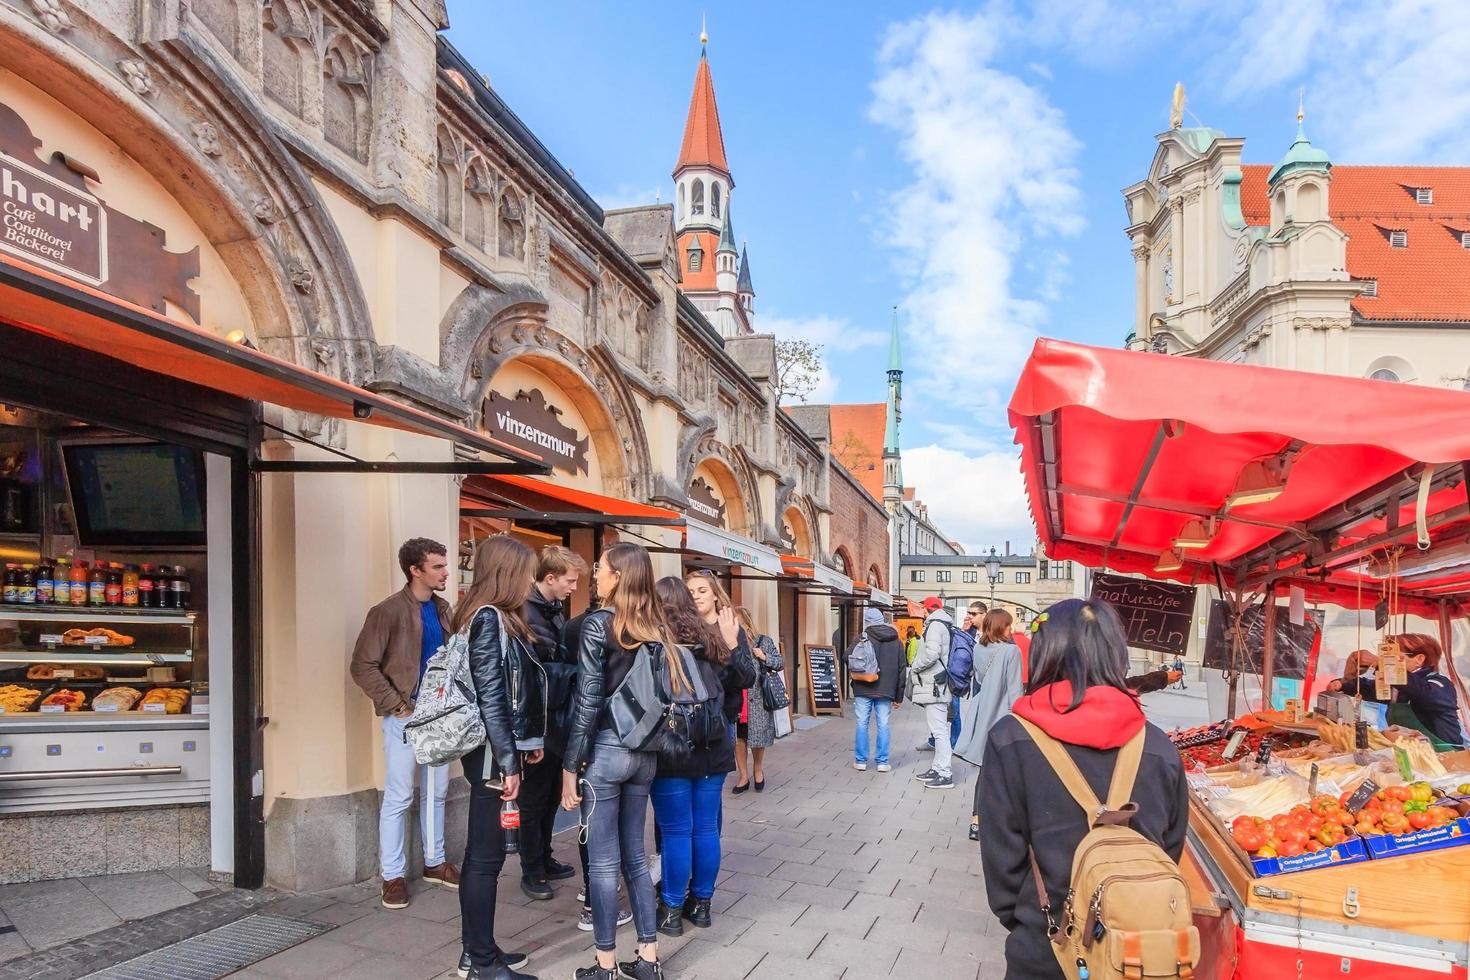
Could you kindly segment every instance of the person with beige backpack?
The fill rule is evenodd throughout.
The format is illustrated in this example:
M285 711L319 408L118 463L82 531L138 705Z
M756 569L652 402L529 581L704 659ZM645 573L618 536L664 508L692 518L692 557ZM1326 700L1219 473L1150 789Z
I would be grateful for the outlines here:
M1166 977L1191 978L1200 956L1199 935L1192 923L1189 893L1178 866L1188 826L1187 784L1180 756L1163 732L1146 721L1136 695L1126 687L1127 641L1117 614L1105 603L1070 598L1047 609L1032 643L1027 693L990 730L981 777L980 842L989 904L1009 933L1006 943L1006 980L1143 980Z

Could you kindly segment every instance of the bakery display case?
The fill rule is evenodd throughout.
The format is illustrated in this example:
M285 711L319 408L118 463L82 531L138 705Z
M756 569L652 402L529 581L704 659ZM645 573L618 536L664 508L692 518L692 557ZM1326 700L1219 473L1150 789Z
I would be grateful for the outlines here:
M200 614L189 610L21 606L0 606L0 813L208 801L209 792L207 655L200 648Z

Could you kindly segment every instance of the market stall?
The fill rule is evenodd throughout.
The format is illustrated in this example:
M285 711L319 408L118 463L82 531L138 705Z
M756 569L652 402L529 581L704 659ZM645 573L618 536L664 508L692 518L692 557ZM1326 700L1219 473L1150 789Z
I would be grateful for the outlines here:
M1184 862L1207 955L1196 977L1465 977L1470 933L1470 847L1470 755L1445 740L1414 705L1375 706L1372 699L1401 700L1414 647L1395 639L1411 614L1427 622L1445 653L1435 680L1464 718L1467 698L1452 657L1453 621L1464 616L1470 588L1470 527L1465 460L1470 460L1470 395L1460 392L1041 341L1029 358L1009 407L1042 549L1050 558L1214 589L1231 612L1225 673L1232 695L1223 720L1173 735L1190 773L1191 827ZM1277 621L1307 624L1307 603L1375 611L1362 643L1377 669L1374 682L1237 716L1237 686L1253 675L1269 693L1284 633ZM1243 627L1253 610L1261 620L1257 631Z

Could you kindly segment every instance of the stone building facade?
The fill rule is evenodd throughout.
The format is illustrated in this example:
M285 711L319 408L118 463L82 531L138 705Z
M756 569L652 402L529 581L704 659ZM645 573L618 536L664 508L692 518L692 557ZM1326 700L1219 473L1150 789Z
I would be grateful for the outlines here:
M495 429L489 404L538 393L551 415L586 437L585 463L544 477L552 483L691 513L691 491L716 502L730 533L760 546L833 562L832 484L825 452L775 405L773 338L726 335L683 294L673 205L605 212L439 32L448 24L443 0L101 0L0 0L0 103L20 106L46 146L92 146L116 204L125 200L166 234L169 248L201 251L190 300L163 304L157 311L225 336L233 331L270 355L484 432ZM232 874L229 840L252 829L230 811L259 807L267 881L291 888L320 888L373 877L377 866L376 809L382 762L372 705L347 681L346 664L365 610L403 584L393 553L408 536L458 540L460 485L452 475L267 474L257 476L263 580L259 584L259 756L252 801L214 795L215 871ZM453 463L460 456L446 440L265 406L271 434L258 447L265 460L331 460L335 450L363 459ZM775 621L781 604L775 582L737 580L738 597L760 620ZM813 602L801 642L826 639L831 624L825 603ZM664 529L659 573L679 573L679 533ZM452 808L449 839L464 822Z

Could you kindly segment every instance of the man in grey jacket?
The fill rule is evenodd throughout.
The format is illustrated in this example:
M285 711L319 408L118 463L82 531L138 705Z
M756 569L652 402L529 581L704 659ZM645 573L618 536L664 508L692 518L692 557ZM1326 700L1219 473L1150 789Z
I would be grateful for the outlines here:
M946 676L953 620L940 599L932 596L924 600L926 615L920 648L911 667L911 700L924 708L929 731L934 740L934 760L930 768L915 777L932 789L953 789L949 715L951 695Z

